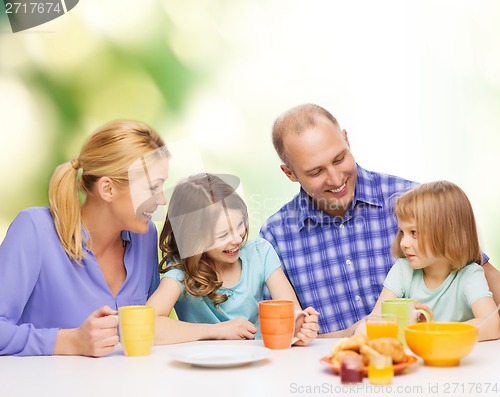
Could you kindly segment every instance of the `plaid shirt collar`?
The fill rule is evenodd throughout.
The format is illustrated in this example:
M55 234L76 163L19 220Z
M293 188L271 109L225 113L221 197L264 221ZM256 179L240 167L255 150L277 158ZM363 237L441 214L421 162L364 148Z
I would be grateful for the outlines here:
M379 185L374 179L372 174L357 164L357 177L354 198L349 209L345 214L342 221L349 220L352 216L352 212L358 203L364 203L375 206L382 207L383 199L383 195ZM298 222L299 228L302 229L309 219L315 223L320 224L338 223L339 219L319 209L314 205L311 197L300 187L298 198L298 213L299 211Z

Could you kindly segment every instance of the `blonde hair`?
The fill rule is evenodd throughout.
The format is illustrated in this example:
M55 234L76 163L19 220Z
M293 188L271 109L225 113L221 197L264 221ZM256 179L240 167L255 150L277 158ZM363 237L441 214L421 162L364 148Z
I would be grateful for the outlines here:
M82 244L83 240L82 229L81 208L79 191L86 195L92 191L96 182L103 176L107 176L120 187L128 186L128 169L131 164L142 156L165 145L162 138L151 128L140 122L124 120L118 120L107 123L96 130L84 144L78 157L57 167L51 178L49 185L49 201L50 209L61 244L70 258L79 264L83 258Z
M228 295L216 293L222 284L214 263L206 254L206 248L212 245L214 241L214 227L223 207L212 206L216 203L222 203L224 208L240 210L244 218L245 228L242 246L248 238L248 213L246 205L240 196L236 193L234 188L215 175L211 174L198 174L189 177L175 187L169 204L166 220L160 236L159 247L162 253L162 258L159 265L159 272L164 273L173 268L179 268L185 272L184 280L185 290L194 296L202 297L207 296L213 301L215 306L219 305L228 299ZM183 257L181 248L183 244L190 244L190 253L196 253L187 257ZM182 216L182 223L178 223L174 233L171 218ZM199 211L201 209L209 209L211 206L213 210ZM197 239L197 235L203 237Z
M445 258L452 266L453 271L459 270L469 263L475 262L481 264L482 258L473 210L469 200L463 190L453 183L446 181L436 181L418 186L405 193L396 200L395 211L399 220L408 221L415 220L419 247L425 252L438 257ZM392 246L392 253L397 257L405 257L400 246L402 236L399 232Z
M329 121L338 128L340 128L339 124L334 116L324 108L314 104L303 104L290 109L278 117L275 122L272 129L272 139L275 150L282 161L289 167L292 167L287 157L284 142L284 136L291 133L299 135L309 128L315 127L320 119L325 119Z

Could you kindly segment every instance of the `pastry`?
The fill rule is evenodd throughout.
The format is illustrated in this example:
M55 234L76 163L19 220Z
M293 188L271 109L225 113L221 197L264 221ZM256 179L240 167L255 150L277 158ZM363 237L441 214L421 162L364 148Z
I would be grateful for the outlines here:
M343 356L352 355L361 355L363 360L364 365L368 365L372 356L377 355L385 355L391 357L394 364L404 363L408 359L404 351L403 346L399 340L395 338L382 338L371 340L364 334L356 334L354 336L340 340L332 349L332 354L330 361L334 364L340 366L341 360Z
M380 353L375 349L367 344L364 345L360 347L360 353L362 356L364 365L369 365L370 361L370 359L374 356L381 356L381 353Z
M332 354L335 354L340 351L347 350L351 350L359 353L361 346L362 346L369 342L369 338L363 334L356 334L348 338L343 339L336 344L332 349Z
M330 359L331 363L335 365L339 368L340 368L342 359L347 356L358 356L360 355L356 352L352 350L343 350L330 357Z
M381 354L391 357L394 364L406 362L407 358L403 346L399 340L395 338L381 338L377 339L371 340L366 344Z

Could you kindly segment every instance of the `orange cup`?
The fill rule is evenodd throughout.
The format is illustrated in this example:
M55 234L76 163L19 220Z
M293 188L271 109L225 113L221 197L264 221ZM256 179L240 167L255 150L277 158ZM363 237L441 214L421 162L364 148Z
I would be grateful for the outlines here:
M294 303L290 300L267 300L259 302L259 319L262 338L265 346L271 349L285 349L290 347L296 340L294 337L296 325L299 321L299 317L303 315L308 316L306 312L294 309Z

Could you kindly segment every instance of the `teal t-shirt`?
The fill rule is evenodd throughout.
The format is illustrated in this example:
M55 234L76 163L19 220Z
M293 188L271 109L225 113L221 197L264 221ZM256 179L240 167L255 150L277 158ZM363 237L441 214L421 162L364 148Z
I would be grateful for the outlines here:
M492 297L482 267L476 263L470 263L460 270L451 273L440 286L434 289L428 288L424 282L422 269L412 269L407 259L402 258L397 260L390 270L384 282L384 286L393 292L400 298L411 298L430 307L434 314L434 321L455 321L462 322L475 318L470 307L474 302L483 297Z
M237 318L245 318L254 324L259 332L255 337L260 337L258 315L258 305L263 296L263 288L270 275L281 266L279 258L275 251L268 241L263 239L258 239L247 243L240 251L240 258L242 265L241 277L238 283L230 288L220 288L217 292L229 295L227 300L215 308L211 299L207 297L197 297L185 292L185 287L182 281L185 273L179 269L171 269L162 276L175 279L179 283L182 292L174 307L180 320L193 323L208 323L213 324Z

